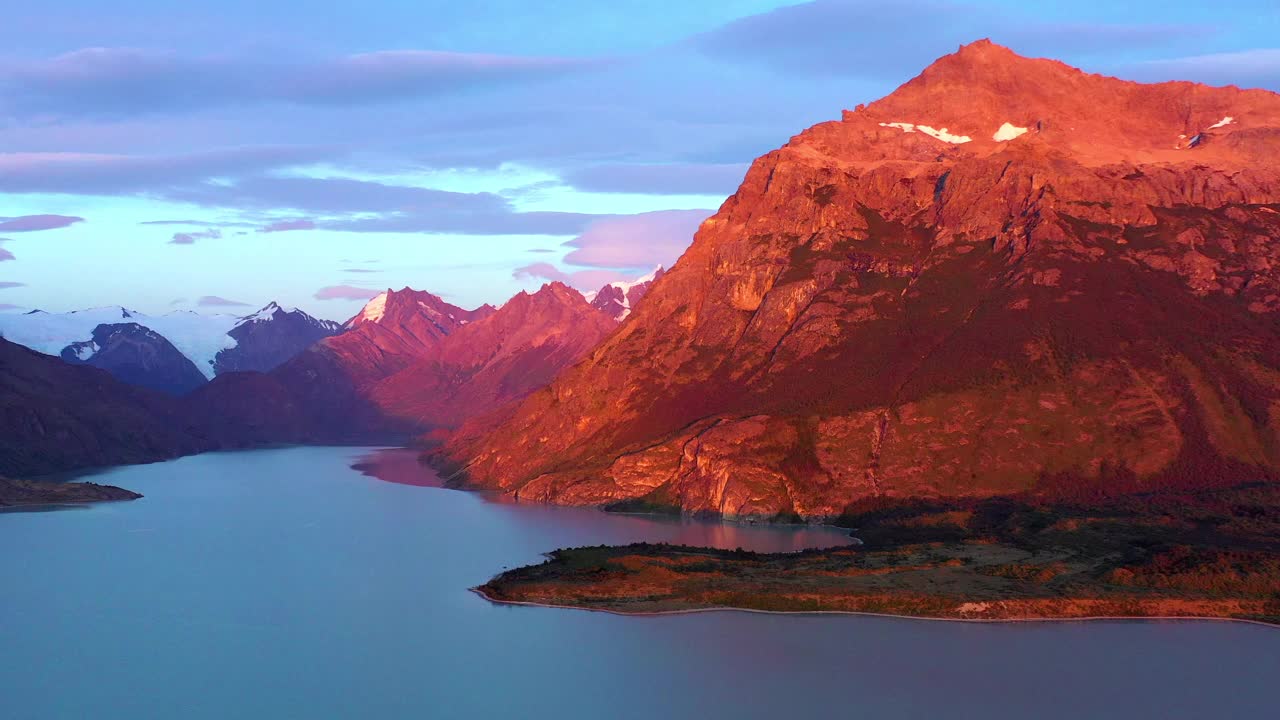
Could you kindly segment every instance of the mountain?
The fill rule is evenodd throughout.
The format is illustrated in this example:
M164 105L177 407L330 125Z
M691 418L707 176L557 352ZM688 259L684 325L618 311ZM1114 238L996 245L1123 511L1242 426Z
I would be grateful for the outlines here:
M1277 476L1280 455L1280 199L1280 95L1177 82L1145 85L1081 72L1056 61L1025 58L983 40L942 58L886 98L811 128L754 162L742 185L698 231L690 248L624 323L584 360L504 415L466 424L434 458L469 483L531 500L575 504L629 503L727 515L831 517L866 499L914 496L984 496L1011 493L1076 495L1167 487L1202 487Z
M62 350L61 359L72 364L85 364L105 370L125 383L175 395L183 395L204 384L206 379L193 363L167 340L155 332L136 323L100 324L94 329L90 340L73 343Z
M72 344L91 340L94 329L103 324L134 323L161 335L190 360L205 377L211 379L214 375L214 359L220 351L234 346L235 341L228 333L241 319L229 314L202 314L189 311L177 311L154 317L118 305L63 313L53 313L37 310L22 314L0 313L0 336L47 355L60 356L63 350Z
M22 314L0 313L0 335L35 350L72 361L87 359L91 350L96 358L89 363L106 369L127 383L182 394L221 373L250 370L266 371L272 369L322 339L341 333L344 328L336 322L316 319L300 310L283 308L273 301L257 313L242 317L225 314L207 315L189 311L178 311L155 317L117 306L62 313L50 313L38 310ZM93 344L103 347L94 334L101 325L114 326L130 323L160 338L160 343L134 332L128 345L119 345L106 357ZM161 343L171 345L188 363L160 349ZM185 365L192 364L202 379L196 384ZM158 347L146 352L138 349L150 341Z
M226 334L234 340L234 344L218 352L213 361L214 374L242 371L266 372L290 359L306 348L323 339L341 333L344 326L333 321L317 319L298 309L280 307L274 300L256 313L241 318Z
M628 316L637 302L646 294L654 282L665 274L663 267L659 266L653 272L629 282L615 282L607 284L597 291L588 294L584 297L591 305L619 323Z
M386 414L371 398L375 384L435 353L444 339L462 327L491 315L495 308L485 305L472 311L457 307L430 293L406 288L379 294L344 326L344 333L324 339L266 374L234 372L220 376L192 396L193 409L218 427L233 429L236 443L277 442L386 442L411 436L423 429L416 422Z
M94 466L146 462L212 449L217 445L208 438L205 429L190 421L177 398L124 384L105 371L94 367L72 365L0 338L0 446L0 476L30 476Z
M414 422L424 428L451 427L520 398L550 382L558 372L579 360L615 328L614 322L588 304L582 294L556 281L532 294L520 292L491 314L456 330L442 340L438 348L427 357L375 384L371 394L374 403L388 414Z

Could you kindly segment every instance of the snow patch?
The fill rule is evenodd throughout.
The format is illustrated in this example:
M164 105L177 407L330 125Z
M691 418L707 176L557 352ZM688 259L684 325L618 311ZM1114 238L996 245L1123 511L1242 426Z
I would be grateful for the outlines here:
M1210 129L1215 129L1219 128L1224 127L1233 123L1235 119L1231 116L1225 116L1223 119L1212 125L1207 128Z
M355 320L359 321L374 322L379 322L385 315L388 296L388 292L383 292L371 299L357 316Z
M1028 132L1028 128L1015 126L1008 122L1004 122L993 136L993 140L1000 142L1010 141Z
M133 322L165 338L180 352L192 361L209 380L213 377L213 360L219 351L235 347L237 343L227 333L241 321L240 317L228 314L205 315L189 311L177 311L161 316L150 316L117 306L111 306L64 313L34 312L13 315L0 313L0 333L7 339L47 355L59 356L64 348L91 337L97 325Z
M80 345L76 348L75 353L78 359L83 362L86 362L96 354L100 349L96 342L91 341Z
M928 125L899 122L882 123L879 126L896 128L906 132L913 132L918 131L941 141L953 144L961 144L969 142L973 139L968 136L955 135L949 132L947 128L936 129Z

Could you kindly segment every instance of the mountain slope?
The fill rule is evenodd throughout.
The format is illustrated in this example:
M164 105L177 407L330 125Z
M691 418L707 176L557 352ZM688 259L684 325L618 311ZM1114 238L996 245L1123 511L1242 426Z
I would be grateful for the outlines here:
M409 437L424 429L418 422L386 413L371 398L376 383L436 353L441 343L458 329L489 316L495 310L488 304L472 311L457 307L430 293L406 288L379 294L344 326L346 332L323 340L265 374L233 372L221 376L191 397L193 409L221 428L227 428L241 445L261 442L386 442Z
M436 352L378 383L371 394L376 405L393 416L409 419L424 427L450 427L493 410L549 383L556 374L585 355L616 327L614 322L588 304L580 293L558 282L545 285L533 294L521 292L490 315L458 329L444 339Z
M0 454L0 475L15 476L36 475L93 466L146 462L212 449L216 444L206 438L205 431L188 420L178 399L124 384L98 368L74 366L0 338Z
M284 308L272 302L256 313L242 318L226 333L235 341L233 346L218 352L213 363L214 373L219 374L228 372L249 371L267 372L285 362L315 343L342 332L342 325L333 321L317 319L298 309Z
M204 384L206 379L193 363L162 336L136 323L100 324L93 330L91 340L73 343L62 350L61 359L72 364L85 364L105 370L125 383L175 395L183 395Z
M729 515L835 516L852 502L876 496L1068 493L1174 485L1198 486L1274 476L1280 465L1280 246L1280 174L1269 159L1280 153L1280 98L1271 93L1177 83L1143 85L1084 73L1054 61L1027 59L983 40L945 57L889 96L804 132L755 162L738 191L699 230L691 247L624 324L587 358L498 422L471 423L456 434L436 460L465 470L469 482L535 500L592 505L629 499Z

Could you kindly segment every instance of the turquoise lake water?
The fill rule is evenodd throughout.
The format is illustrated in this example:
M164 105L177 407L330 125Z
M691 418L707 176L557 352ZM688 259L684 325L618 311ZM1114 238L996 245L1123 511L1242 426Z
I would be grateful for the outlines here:
M0 512L0 716L12 720L63 718L781 718L1272 718L1280 701L1280 630L1223 622L1127 622L971 624L850 616L788 616L726 612L660 617L627 617L558 609L495 606L467 590L505 568L541 561L540 554L557 547L652 540L778 551L845 542L843 533L821 528L796 530L605 514L597 511L490 502L480 495L437 488L408 452L352 448L293 448L203 455L159 464L113 469L87 478L143 492L145 499L57 512ZM349 467L372 456L378 480Z

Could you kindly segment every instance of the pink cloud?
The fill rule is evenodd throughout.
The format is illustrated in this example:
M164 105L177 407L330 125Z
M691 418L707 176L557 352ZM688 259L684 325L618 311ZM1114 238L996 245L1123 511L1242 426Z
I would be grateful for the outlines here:
M0 262L4 261L8 261L15 260L15 256L9 251L2 248L0 248Z
M513 276L517 279L537 279L561 282L583 291L597 290L606 284L616 281L629 279L626 274L612 270L597 269L566 272L549 263L541 262L520 267L513 271Z
M667 210L609 217L592 222L582 234L564 245L574 248L563 260L569 264L597 267L650 269L658 265L670 267L691 242L694 232L703 221L714 212L710 210Z
M322 300L331 300L335 299L350 300L367 300L377 295L380 291L373 289L357 287L349 285L337 285L324 287L317 291L314 295L315 299Z
M269 233L290 231L307 230L315 229L316 225L313 221L306 219L296 219L273 222L258 229L259 233Z
M0 231L13 232L28 232L63 228L85 220L81 217L50 214L38 214L0 219Z
M0 281L0 289L6 289L25 286L25 283L20 282L6 281Z

